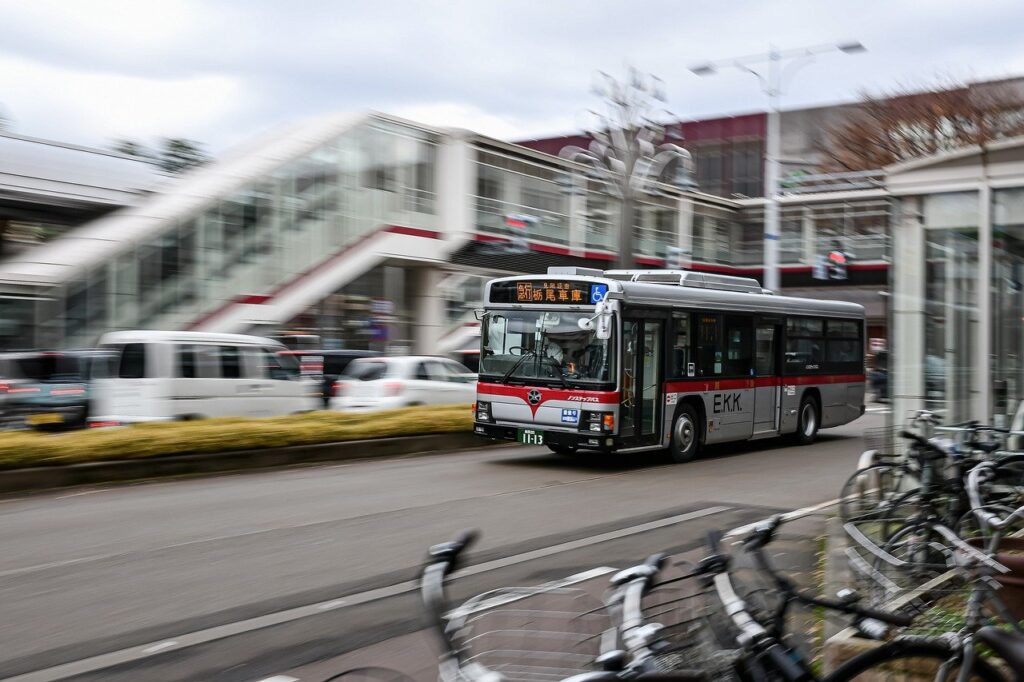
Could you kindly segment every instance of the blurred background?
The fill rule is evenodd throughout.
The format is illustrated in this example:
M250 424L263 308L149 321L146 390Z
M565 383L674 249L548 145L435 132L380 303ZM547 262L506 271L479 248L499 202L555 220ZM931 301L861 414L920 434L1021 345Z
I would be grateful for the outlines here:
M58 351L95 349L108 331L129 330L228 332L271 337L293 351L357 351L380 355L444 355L474 370L479 328L472 314L486 278L559 266L677 268L753 276L783 294L849 300L867 308L873 391L884 402L893 392L952 414L1012 414L1022 395L1020 263L1024 194L1005 179L983 191L963 187L989 160L977 153L960 179L943 176L944 154L1014 139L1024 131L1024 60L1013 28L1024 11L1012 1L985 4L890 2L857 10L811 2L587 4L407 3L377 7L310 1L295 9L271 2L3 2L0 61L0 350L52 354L3 357L4 379L76 384L58 398L86 402L90 368L57 367ZM650 133L677 150L623 206L615 169L603 176L571 153L616 127ZM911 221L921 230L901 278L894 263L898 229ZM914 305L893 310L903 280ZM896 326L907 345L889 357ZM317 382L322 361L301 364ZM37 408L11 409L11 424Z

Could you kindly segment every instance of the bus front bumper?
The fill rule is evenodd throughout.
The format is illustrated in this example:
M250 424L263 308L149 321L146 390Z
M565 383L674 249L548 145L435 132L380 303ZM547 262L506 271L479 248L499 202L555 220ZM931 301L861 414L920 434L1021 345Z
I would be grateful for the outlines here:
M536 444L532 441L523 439L522 432L528 431L534 434L542 433L544 445L575 450L612 451L615 446L615 437L606 434L600 435L584 433L576 433L560 431L548 431L541 428L536 428L500 425L483 422L474 422L474 433L478 436L494 440L521 442L525 444Z

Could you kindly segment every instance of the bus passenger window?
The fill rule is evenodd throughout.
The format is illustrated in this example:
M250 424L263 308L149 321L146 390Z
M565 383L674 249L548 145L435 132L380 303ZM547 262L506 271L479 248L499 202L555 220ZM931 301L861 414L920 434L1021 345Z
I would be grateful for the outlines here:
M719 331L721 316L703 314L699 316L697 346L697 371L699 376L717 376L723 374L723 351L720 342Z
M688 377L688 366L691 360L690 314L675 314L673 318L674 329L670 377Z
M724 374L730 376L750 376L752 363L752 318L743 316L725 316L726 345L725 368Z

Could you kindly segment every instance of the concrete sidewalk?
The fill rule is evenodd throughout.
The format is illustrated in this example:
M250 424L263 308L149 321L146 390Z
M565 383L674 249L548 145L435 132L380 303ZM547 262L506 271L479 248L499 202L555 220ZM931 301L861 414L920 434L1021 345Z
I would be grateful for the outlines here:
M343 672L363 667L384 667L401 673L418 682L436 682L438 674L438 643L432 631L422 630L382 641L373 645L267 678L260 682L323 682ZM806 589L819 590L822 578L820 552L824 546L820 539L825 531L828 510L788 522L770 546L770 553L777 568L791 577ZM769 587L751 571L751 563L737 546L727 546L734 558L732 571L736 584L756 589ZM793 608L790 630L805 641L804 650L810 655L819 638L810 614ZM712 601L705 602L699 599L680 602L683 606L670 611L645 603L648 611L658 613L658 619L670 632L674 620L688 617L702 604L715 605ZM687 562L696 562L708 554L706 550L698 549L670 557L663 579L667 580L683 573ZM572 586L584 590L596 600L606 591L611 572ZM670 588L675 592L682 586L691 592L697 588L695 580L675 584ZM658 603L670 601L665 595ZM418 612L411 617L422 618ZM637 557L638 563L645 557Z

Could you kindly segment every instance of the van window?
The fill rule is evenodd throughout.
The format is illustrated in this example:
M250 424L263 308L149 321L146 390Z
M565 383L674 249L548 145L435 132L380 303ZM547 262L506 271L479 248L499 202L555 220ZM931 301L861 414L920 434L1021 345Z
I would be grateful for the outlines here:
M299 359L295 355L270 348L262 348L262 377L274 380L299 380L302 376Z
M241 378L241 362L239 348L232 346L220 346L221 374L222 378Z
M191 345L180 345L177 349L178 372L177 376L184 378L194 378L197 376L196 371L196 358L195 347Z
M146 357L145 344L139 343L130 343L123 346L121 354L118 372L118 377L124 379L132 379L143 378L147 375L145 371Z

